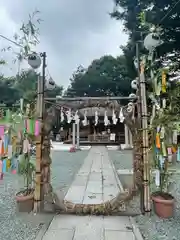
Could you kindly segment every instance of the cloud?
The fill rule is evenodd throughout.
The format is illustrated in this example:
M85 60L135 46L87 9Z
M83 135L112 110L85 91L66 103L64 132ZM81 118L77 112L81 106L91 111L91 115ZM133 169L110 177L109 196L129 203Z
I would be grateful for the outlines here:
M15 31L18 25L23 21L27 20L28 14L33 12L36 9L41 10L41 15L40 16L43 21L40 27L40 38L41 42L37 49L40 51L46 51L48 57L47 59L49 71L56 82L68 86L68 81L74 70L80 65L87 67L94 59L106 54L119 55L120 51L119 46L126 43L127 37L123 32L121 23L111 19L108 13L112 11L113 7L113 0L93 0L89 1L81 0L46 0L43 5L41 0L33 0L29 1L19 0L0 0L0 9L5 13L0 18L0 32L5 35L12 36L12 27ZM7 32L6 26L10 26Z

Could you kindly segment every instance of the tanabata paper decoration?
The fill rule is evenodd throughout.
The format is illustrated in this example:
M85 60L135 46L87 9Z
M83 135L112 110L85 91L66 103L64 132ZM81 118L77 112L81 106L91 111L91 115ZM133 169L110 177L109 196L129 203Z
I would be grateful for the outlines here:
M11 164L11 170L13 174L16 174L18 170L18 158L14 156L12 159Z
M0 160L0 173L2 173L2 171L3 165L2 160Z
M3 140L0 140L0 155L3 156L4 154L4 145Z
M4 153L6 154L8 151L9 138L8 134L5 134L4 137Z
M32 134L30 135L34 135L35 121L32 119L27 119L27 133Z
M165 160L163 156L161 154L159 157L160 167L163 168L164 162Z
M167 148L168 154L168 161L171 162L172 162L172 148L170 147Z
M161 145L160 144L160 137L158 132L156 135L156 148L160 149Z
M163 127L161 127L160 135L160 139L164 139L165 133L165 128Z
M176 147L174 146L172 146L172 153L176 153L177 151Z
M25 119L24 122L24 128L27 129L27 119Z
M178 134L177 130L174 130L173 133L173 144L177 144L177 136Z
M180 161L180 147L178 145L177 156L177 161Z
M0 173L0 180L3 180L4 174L5 173Z
M28 153L30 150L29 142L28 139L25 139L23 142L23 153Z
M165 108L166 108L166 99L164 97L162 100L162 107Z
M12 145L8 145L8 158L12 158L13 149Z
M0 137L1 139L4 135L5 129L4 125L0 125Z
M167 83L166 78L166 74L163 70L162 75L162 85L161 83L162 90L161 88L162 92L162 93L166 93L166 89Z
M40 132L40 123L37 119L35 122L35 136L38 136Z
M5 173L7 172L7 163L6 159L3 159L2 166L2 172Z
M167 156L167 152L166 147L164 142L162 142L162 154L165 158Z
M155 175L155 183L158 188L160 185L160 171L157 169L156 168Z
M6 121L9 122L11 118L11 112L8 108L8 110L6 110Z
M7 170L9 170L11 166L11 160L9 159L8 158L6 162L7 164Z

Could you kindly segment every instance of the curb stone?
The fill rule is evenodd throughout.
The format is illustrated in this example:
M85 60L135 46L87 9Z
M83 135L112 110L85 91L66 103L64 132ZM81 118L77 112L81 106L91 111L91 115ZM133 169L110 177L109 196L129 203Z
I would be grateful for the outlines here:
M44 223L42 227L36 237L35 240L42 240L48 229L54 217L47 223Z
M139 229L139 228L136 223L134 219L132 218L134 217L131 217L129 218L132 225L134 235L135 235L136 240L144 240L144 239Z

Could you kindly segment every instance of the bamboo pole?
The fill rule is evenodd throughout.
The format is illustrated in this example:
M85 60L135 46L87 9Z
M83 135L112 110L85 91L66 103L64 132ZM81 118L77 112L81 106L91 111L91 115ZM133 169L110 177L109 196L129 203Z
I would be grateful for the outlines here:
M142 127L142 136L143 160L143 178L144 204L144 212L147 213L151 212L150 189L150 171L149 156L148 151L149 147L148 130L148 121L147 110L146 91L145 79L144 70L144 65L145 64L141 63L140 76L140 85L141 101Z
M140 187L140 205L141 213L144 214L144 191L142 183L143 179L143 166L142 168L143 162L142 164L143 159L143 155L142 146L141 148L142 140L142 134L138 132L142 129L142 114L141 107L142 103L141 98L141 93L140 74L140 65L139 46L139 42L137 42L136 45L136 55L137 63L138 81L138 85L137 92L136 94L138 98L137 101L137 106L138 116L136 122L136 126L137 130L136 134L137 140L134 139L137 145L140 145L140 146L133 146L134 150L134 166L133 170L134 180L134 188L136 188L136 177L138 176L138 172L137 172L139 169L141 181L138 183L140 183L138 187ZM138 164L138 167L135 165Z
M43 85L43 80L41 76L39 74L38 79L38 91L37 104L37 108L38 120L40 124L40 132L39 136L36 137L36 168L35 183L34 202L34 212L41 212L41 211L43 207L43 188L41 179L41 175L42 169L41 170L42 151L42 141L43 141L42 136L42 132L43 108Z

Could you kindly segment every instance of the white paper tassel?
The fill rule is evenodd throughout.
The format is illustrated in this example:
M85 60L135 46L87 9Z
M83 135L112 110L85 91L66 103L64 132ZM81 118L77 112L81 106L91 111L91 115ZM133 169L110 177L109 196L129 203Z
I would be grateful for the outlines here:
M78 124L79 124L80 119L79 118L78 111L76 111L74 117L75 123Z
M165 129L162 125L160 133L160 138L163 139L164 139L165 131Z
M68 109L70 110L66 112L67 119L67 123L70 124L73 118L72 117L71 109Z
M121 123L123 123L125 118L124 117L123 112L121 107L119 114L119 118Z
M115 111L113 109L112 118L113 124L116 125L118 120L116 117Z
M64 120L64 117L63 108L61 108L61 122L65 121Z
M95 127L98 123L98 118L99 120L98 114L97 110L96 112L95 110Z
M12 158L13 152L13 150L12 145L8 145L8 158Z
M107 126L108 126L110 122L107 115L107 111L105 111L104 116L104 125Z
M130 102L129 104L128 102L127 112L129 113L133 111L134 106L132 102Z
M163 99L162 102L162 107L165 108L166 108L166 99Z
M157 106L153 105L152 110L152 115L150 120L150 124L151 126L156 113L156 107Z
M174 130L173 133L173 144L177 144L177 136L178 134L177 130Z
M156 168L155 175L155 183L157 187L160 187L160 171L157 169Z
M30 150L30 145L28 139L25 139L23 142L23 153L28 153Z
M26 107L26 115L29 115L30 111L30 104L27 104Z
M87 126L88 125L87 116L87 111L85 111L84 114L84 120L82 121L83 125L83 126Z

